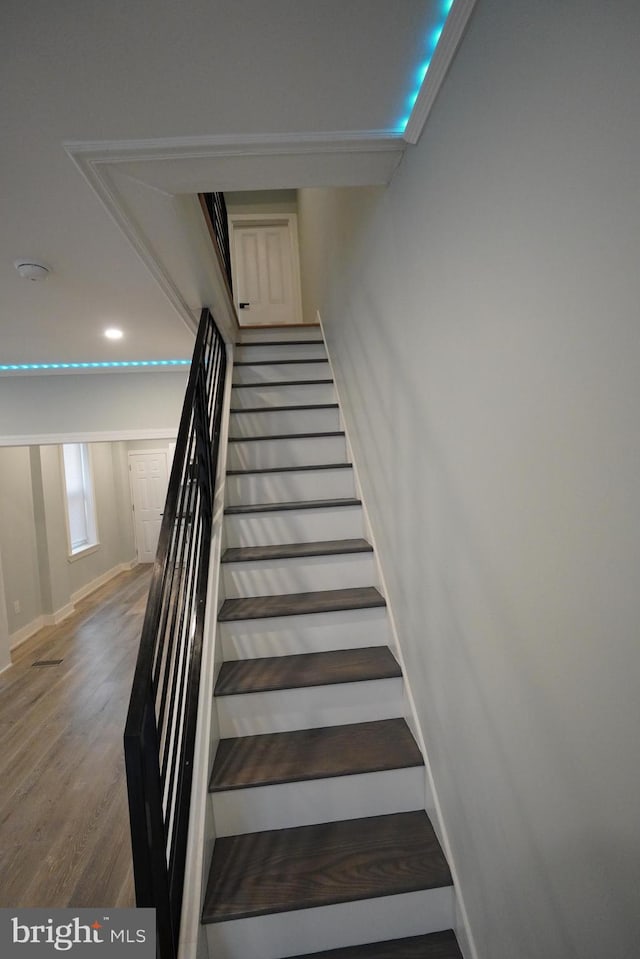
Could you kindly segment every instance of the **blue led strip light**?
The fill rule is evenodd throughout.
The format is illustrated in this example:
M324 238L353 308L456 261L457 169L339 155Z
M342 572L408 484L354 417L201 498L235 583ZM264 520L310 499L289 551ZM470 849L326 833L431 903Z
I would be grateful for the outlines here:
M17 364L0 364L0 372L18 372L64 370L90 370L103 369L188 367L192 361L185 359L171 359L167 360L112 361L41 363Z
M434 26L428 32L425 39L426 56L415 72L414 76L415 88L405 100L406 114L398 124L398 131L403 134L410 120L411 113L419 95L421 88L426 76L437 45L444 28L448 15L455 0L441 0L438 8L440 17Z

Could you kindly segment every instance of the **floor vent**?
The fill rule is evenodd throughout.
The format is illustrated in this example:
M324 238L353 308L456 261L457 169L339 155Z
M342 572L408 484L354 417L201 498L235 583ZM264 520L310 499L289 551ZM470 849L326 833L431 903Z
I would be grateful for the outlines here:
M56 666L60 665L63 661L61 658L56 660L44 660L36 661L31 665L34 667L43 667Z

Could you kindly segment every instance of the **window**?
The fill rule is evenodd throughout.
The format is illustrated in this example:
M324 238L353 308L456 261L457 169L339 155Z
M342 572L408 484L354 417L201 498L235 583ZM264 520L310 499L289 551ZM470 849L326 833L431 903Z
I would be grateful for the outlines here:
M69 551L72 556L97 545L97 534L93 488L88 444L63 444L63 455L66 495L67 523L69 539Z

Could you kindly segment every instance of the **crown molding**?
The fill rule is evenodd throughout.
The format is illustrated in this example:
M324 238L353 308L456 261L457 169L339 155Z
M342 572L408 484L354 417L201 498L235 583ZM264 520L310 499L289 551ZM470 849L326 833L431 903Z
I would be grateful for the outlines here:
M64 149L74 159L84 157L93 161L115 163L148 160L190 159L203 157L264 156L288 154L298 155L336 153L384 152L402 150L404 146L403 134L386 131L374 130L291 133L229 134L136 140L92 141L68 141L63 144Z
M107 163L104 157L100 158L94 151L72 150L65 147L66 151L103 206L127 238L138 256L145 265L165 295L187 327L195 334L198 327L198 318L185 301L179 289L155 252L150 240L128 207L111 176L111 162Z
M431 110L463 36L477 0L455 0L448 15L428 69L404 132L403 137L407 143L414 144L418 142Z
M0 379L10 378L65 376L140 374L189 373L190 362L182 362L175 364L163 361L161 365L142 365L144 361L133 361L131 366L92 366L81 367L73 366L73 361L65 361L57 364L58 368L38 369L20 368L16 369L0 370ZM132 365L136 362L140 362L140 365Z
M144 429L69 432L34 434L8 435L0 436L0 447L37 446L84 442L91 443L148 440L175 440L177 436L177 428L173 426L165 429L160 428Z

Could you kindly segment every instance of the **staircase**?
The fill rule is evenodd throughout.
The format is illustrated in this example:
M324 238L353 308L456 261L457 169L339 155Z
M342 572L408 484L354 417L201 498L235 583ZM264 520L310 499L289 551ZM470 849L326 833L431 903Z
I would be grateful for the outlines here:
M223 660L214 692L221 739L211 773L210 792L217 835L203 909L211 959L462 959L452 930L454 903L451 874L425 810L425 772L420 752L406 722L402 671L391 649L388 617L356 489L325 349L317 328L244 331L234 367L222 568L224 602L217 617Z

